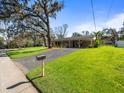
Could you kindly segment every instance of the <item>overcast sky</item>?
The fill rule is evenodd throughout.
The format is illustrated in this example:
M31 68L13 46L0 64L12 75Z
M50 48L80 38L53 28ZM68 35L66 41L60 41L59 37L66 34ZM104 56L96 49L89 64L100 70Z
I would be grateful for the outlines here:
M92 17L91 4L90 0L64 0L65 6L63 10L57 14L57 16L56 20L52 19L51 22L51 24L52 28L63 25L64 24L68 24L69 28L68 29L68 36L72 36L70 35L74 32L80 32L80 34L83 30L87 30L91 32L94 31L93 19ZM101 30L102 28L109 27L116 28L117 30L121 27L124 20L124 0L93 0L94 8L95 15L96 19L97 30Z

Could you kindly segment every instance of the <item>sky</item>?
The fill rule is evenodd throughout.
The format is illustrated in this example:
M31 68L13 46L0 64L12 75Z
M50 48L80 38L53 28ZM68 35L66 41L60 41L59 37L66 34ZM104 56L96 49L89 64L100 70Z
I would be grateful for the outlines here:
M62 26L64 24L68 24L68 36L71 36L73 32L77 32L82 33L80 32L85 31L87 30L91 32L95 31L93 22L92 11L91 4L91 0L64 0L64 7L57 15L56 19L51 19L51 27L54 28L60 26ZM115 28L115 29L119 30L123 25L122 26L124 19L124 0L93 0L94 9L95 17L96 21L97 31L107 27Z

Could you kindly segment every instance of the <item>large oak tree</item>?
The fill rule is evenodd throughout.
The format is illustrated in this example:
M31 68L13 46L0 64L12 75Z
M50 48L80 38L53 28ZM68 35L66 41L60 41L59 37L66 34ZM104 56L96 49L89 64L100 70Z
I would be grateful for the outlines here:
M48 46L48 48L51 48L51 39L50 35L51 37L50 22L50 18L56 18L56 16L57 12L61 10L63 7L63 2L61 2L58 0L33 0L33 2L32 2L29 0L2 0L0 3L1 4L0 7L1 8L0 11L0 19L10 18L11 17L16 18L16 20L20 20L23 21L23 22L22 23L27 27L29 27L29 22L31 25L31 27L32 29L37 28L42 29L42 30L39 31L44 31L46 34ZM28 22L27 20L28 18ZM24 22L25 22L26 23L23 23ZM26 21L24 21L23 20L24 20Z
M3 19L9 18L14 15L18 13L21 13L19 12L23 9L22 8L26 6L28 2L28 0L0 0L0 20L5 20Z

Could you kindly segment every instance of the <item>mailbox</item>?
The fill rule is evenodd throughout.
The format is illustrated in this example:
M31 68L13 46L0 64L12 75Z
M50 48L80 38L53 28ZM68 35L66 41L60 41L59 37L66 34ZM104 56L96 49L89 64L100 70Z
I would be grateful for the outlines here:
M46 56L44 55L38 55L40 56L36 56L36 60L39 61L46 59Z
M44 64L45 66L44 61L46 58L46 56L44 55L38 55L40 56L36 56L36 60L39 61L43 62L42 63L42 67L41 65L42 70L40 71L42 71L41 74L44 78Z

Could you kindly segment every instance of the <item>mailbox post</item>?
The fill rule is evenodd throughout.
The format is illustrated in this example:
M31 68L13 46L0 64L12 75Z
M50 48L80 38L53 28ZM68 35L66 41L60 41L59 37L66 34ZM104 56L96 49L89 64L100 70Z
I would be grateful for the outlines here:
M42 72L41 74L44 78L44 64L45 66L44 61L46 58L46 56L44 55L38 55L40 56L36 56L36 60L38 61L42 61L42 67L41 65L42 68Z

